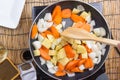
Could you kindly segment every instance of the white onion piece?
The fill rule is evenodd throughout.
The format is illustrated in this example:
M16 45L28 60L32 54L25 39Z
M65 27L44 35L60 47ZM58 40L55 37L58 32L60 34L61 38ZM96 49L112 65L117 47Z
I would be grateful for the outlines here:
M107 45L102 43L102 47L101 45L102 49L104 49L106 47L106 46Z
M38 39L41 43L44 39L44 37L40 34L38 34Z
M58 66L55 66L53 67L56 72L58 70Z
M96 52L96 57L103 55L102 54L101 50L100 50Z
M93 70L94 67L88 69L91 70L89 71Z
M100 55L104 55L106 50L107 49L103 49L101 50L102 54Z
M93 61L94 64L97 64L98 58L94 58Z
M38 35L38 33L36 34L34 39L37 39Z
M99 49L96 44L93 44L91 48L93 52L95 52L99 51Z
M102 27L97 28L93 29L94 33L98 36L105 36L106 34L106 32L104 28Z
M53 68L55 66L51 63L53 62L47 61L46 64L48 69L51 68Z
M68 77L74 77L75 75L75 73L67 73Z
M101 45L98 41L96 44L99 50L103 49L102 48L102 43Z
M93 26L94 28L95 24L95 20L93 20L90 22L90 26Z
M97 64L99 64L101 60L101 55L98 56Z
M106 32L104 28L102 26L100 29L101 34L99 35L104 36L106 35Z
M44 20L48 21L52 21L52 17L51 13L46 13L44 17Z
M67 21L62 21L62 25L64 29L65 28L66 22Z
M84 65L80 65L79 68L80 70L84 70L85 68L85 66Z
M91 52L90 54L89 52L89 57L93 59L96 57L96 53L95 52Z
M44 65L46 62L46 60L41 57L40 56L41 65Z
M87 22L88 23L92 22L91 21L91 15L88 15L85 19Z
M81 11L84 11L85 9L82 5L78 5L77 8L78 9Z
M41 47L41 42L39 41L35 41L31 44L33 45L35 49L40 49Z
M53 22L49 22L45 21L45 23L44 27L48 28L46 29L50 28L53 24Z
M48 68L48 70L51 74L55 74L56 72L57 71L53 68Z

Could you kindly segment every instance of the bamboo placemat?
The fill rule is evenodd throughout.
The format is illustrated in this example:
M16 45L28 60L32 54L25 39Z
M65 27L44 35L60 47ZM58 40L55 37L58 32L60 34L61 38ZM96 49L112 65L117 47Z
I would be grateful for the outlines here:
M19 24L17 28L18 29L13 30L1 27L0 28L0 42L1 42L5 45L8 50L9 53L8 56L14 63L14 64L18 64L21 63L20 55L21 51L28 48L28 38L29 32L32 22L32 7L34 6L38 6L49 5L53 3L59 1L57 0L26 0L26 1L23 12L22 13L21 19ZM114 39L120 40L120 19L119 21L120 17L120 0L80 0L83 1L90 3L93 2L98 2L102 3L103 9L103 14L105 17L110 27ZM119 80L120 78L120 57L117 53L115 49L112 46L111 49L109 53L108 57L105 63L106 67L106 73L107 73L110 80Z

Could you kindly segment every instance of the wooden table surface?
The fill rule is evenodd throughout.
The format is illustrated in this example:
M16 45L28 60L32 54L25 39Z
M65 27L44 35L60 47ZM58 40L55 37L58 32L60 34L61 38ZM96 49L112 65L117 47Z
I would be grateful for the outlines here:
M22 63L21 59L20 58L21 51L28 49L28 38L29 32L32 22L32 7L34 6L38 6L49 5L59 0L26 0L26 1L22 15L18 26L15 30L9 29L2 27L0 27L0 42L2 42L8 50L8 56L12 61L15 65ZM120 19L120 0L81 0L89 3L94 2L98 2L102 3L103 9L103 14L109 25L109 27L112 33L114 39L119 40L120 40ZM119 56L117 52L112 46L109 52L109 54L105 62L106 68L106 73L107 73L110 80L119 80L120 78L120 54Z

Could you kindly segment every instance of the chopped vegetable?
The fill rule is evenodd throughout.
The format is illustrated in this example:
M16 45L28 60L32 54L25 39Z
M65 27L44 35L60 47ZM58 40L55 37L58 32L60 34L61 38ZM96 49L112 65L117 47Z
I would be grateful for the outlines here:
M63 9L62 12L62 18L70 18L72 13L71 9L70 9L66 8L68 9Z
M65 76L66 74L66 72L64 71L58 71L54 74L57 76Z
M71 68L71 72L84 72L78 68L80 67L76 67L72 69Z
M72 12L73 14L77 14L81 11L79 9L73 8Z
M49 40L46 38L45 38L42 43L42 45L48 49L51 47L51 43L50 40Z
M48 53L48 50L45 48L41 47L40 49L41 57L45 59L46 60L50 60L51 58Z
M64 47L65 51L68 58L73 58L75 55L75 53L71 46L69 44L65 46Z
M64 66L70 61L67 57L65 57L61 59L57 62L59 62Z
M46 13L44 17L44 20L48 21L52 21L52 17L51 13Z
M85 23L85 19L82 17L75 14L73 14L72 13L71 18L74 22L80 22Z
M32 28L31 37L33 39L34 39L38 32L38 28L36 24L34 24Z
M41 47L41 42L39 41L35 41L31 44L33 45L35 49L40 49Z
M91 58L87 58L89 59L86 59L86 61L84 65L86 69L91 68L94 66L93 62Z
M57 29L53 26L49 28L51 29L50 30L55 38L59 38L60 36L60 35Z
M33 51L34 55L35 56L40 56L40 51L39 50L35 50Z

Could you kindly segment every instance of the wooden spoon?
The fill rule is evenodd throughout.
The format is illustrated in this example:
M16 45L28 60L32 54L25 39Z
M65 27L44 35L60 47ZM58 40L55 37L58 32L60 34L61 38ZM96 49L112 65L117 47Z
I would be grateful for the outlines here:
M117 44L120 43L120 41L110 39L97 37L94 35L82 29L78 28L68 27L70 28L65 29L61 34L62 36L75 39L86 40L91 40L100 42L114 46L115 46L119 45Z

